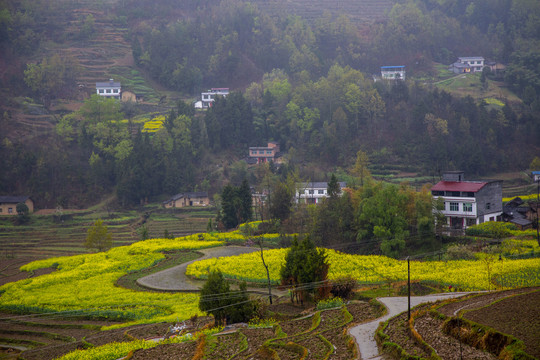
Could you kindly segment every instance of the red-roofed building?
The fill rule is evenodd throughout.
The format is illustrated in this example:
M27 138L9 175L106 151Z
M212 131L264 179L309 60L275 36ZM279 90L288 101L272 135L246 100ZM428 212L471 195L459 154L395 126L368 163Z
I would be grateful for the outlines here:
M446 218L448 226L453 229L464 229L470 226L489 221L500 221L503 212L502 201L502 181L465 181L463 172L456 171L443 173L443 180L433 186L431 190L433 196L444 199L444 208L441 212Z

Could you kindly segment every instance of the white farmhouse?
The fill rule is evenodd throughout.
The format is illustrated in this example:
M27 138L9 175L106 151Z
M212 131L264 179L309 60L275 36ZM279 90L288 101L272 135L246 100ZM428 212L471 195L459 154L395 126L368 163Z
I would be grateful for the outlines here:
M326 182L309 182L307 183L300 183L296 185L297 191L296 189L295 199L296 203L319 204L323 199L328 197L327 189L329 184ZM340 197L343 193L342 189L346 187L346 182L338 182L341 190L340 193Z
M111 79L107 82L97 82L96 85L96 93L101 96L114 98L116 99L120 99L121 97L121 84L120 82L116 82L112 79Z
M212 106L212 104L215 100L217 96L221 96L226 97L229 93L229 88L212 88L206 92L202 92L201 95L201 100L196 102L194 106L197 109L206 109Z

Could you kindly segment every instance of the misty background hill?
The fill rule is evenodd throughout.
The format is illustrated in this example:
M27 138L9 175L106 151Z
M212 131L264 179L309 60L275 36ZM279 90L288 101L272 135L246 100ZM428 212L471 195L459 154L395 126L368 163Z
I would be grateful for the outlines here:
M182 191L207 190L214 194L228 181L239 184L244 177L257 186L263 177L242 162L249 146L264 146L269 141L279 141L288 163L274 172L283 177L296 170L303 179L326 180L332 171L345 180L359 150L368 153L372 171L382 177L399 172L435 178L445 169L460 169L475 175L526 169L540 150L540 69L540 8L537 1L514 0L364 1L169 1L122 0L112 1L59 0L55 1L0 1L0 77L1 81L0 186L1 194L31 194L39 207L81 207L113 192L124 205L156 200ZM113 78L139 98L139 103L105 104L91 98L97 82ZM500 66L501 71L456 76L446 69L461 56L480 56ZM192 104L204 90L214 87L230 87L232 95L207 112L193 112ZM405 65L408 80L396 83L372 80L384 65ZM157 133L141 133L145 123L161 115L164 125Z

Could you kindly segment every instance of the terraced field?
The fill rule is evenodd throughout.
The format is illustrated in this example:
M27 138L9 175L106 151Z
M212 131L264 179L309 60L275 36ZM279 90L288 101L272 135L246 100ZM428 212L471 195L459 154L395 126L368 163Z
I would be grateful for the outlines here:
M534 359L540 357L540 311L537 306L540 299L540 288L525 288L491 293L479 294L463 298L448 300L438 304L421 305L413 310L410 321L407 320L407 313L402 313L381 325L377 337L385 350L396 358L412 355L422 358L449 359L477 359L518 358Z
M385 18L387 12L391 9L395 2L390 0L360 0L356 1L346 0L327 1L321 0L299 0L295 1L285 0L255 0L251 2L256 4L259 9L272 15L293 15L300 16L309 22L313 22L317 19L322 17L325 12L329 13L334 17L344 14L348 16L353 23L359 24Z
M111 216L106 213L102 213L90 211L67 213L63 215L63 220L53 213L49 215L32 215L32 219L28 225L14 225L10 217L0 217L0 267L3 259L9 259L27 257L36 259L49 257L74 255L88 252L84 245L88 229L98 218L102 219L112 236L114 246L128 245L142 239L142 227L146 228L149 238L159 238L168 233L170 237L177 237L206 231L209 219L215 218L215 210L207 208L172 212L158 210L147 213L130 212L116 213Z

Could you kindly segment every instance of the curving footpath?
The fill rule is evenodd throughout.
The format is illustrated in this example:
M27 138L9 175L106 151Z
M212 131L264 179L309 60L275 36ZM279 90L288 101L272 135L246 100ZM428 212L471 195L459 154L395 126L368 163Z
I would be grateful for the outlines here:
M204 249L198 251L204 254L201 258L146 276L137 280L138 285L151 289L165 291L174 291L197 292L202 288L204 281L190 279L186 275L186 269L189 264L203 259L232 256L259 251L258 247L229 246ZM407 297L386 297L377 299L386 306L388 313L384 316L373 321L355 326L348 331L356 340L361 360L384 359L384 355L380 353L374 336L379 323L386 320L407 310L408 304ZM458 293L445 293L411 297L411 308L423 303L432 302L449 298L457 297L469 294L465 292ZM256 292L261 292L261 289L247 289ZM280 292L274 289L274 294Z
M139 285L150 289L164 291L176 291L193 292L200 291L205 281L189 279L186 275L186 270L188 265L194 262L209 258L224 257L232 256L259 251L260 249L256 247L230 246L222 246L220 247L210 248L198 250L198 252L204 253L202 257L156 273L143 277L136 281Z
M407 297L387 297L376 299L386 306L388 313L384 316L373 321L355 326L348 331L356 340L359 349L360 359L366 360L385 359L384 355L380 353L375 338L375 333L380 323L407 310L408 306L408 301ZM435 294L424 296L411 296L411 308L423 303L434 302L445 299L471 294L467 292L457 292L455 293L447 293Z

